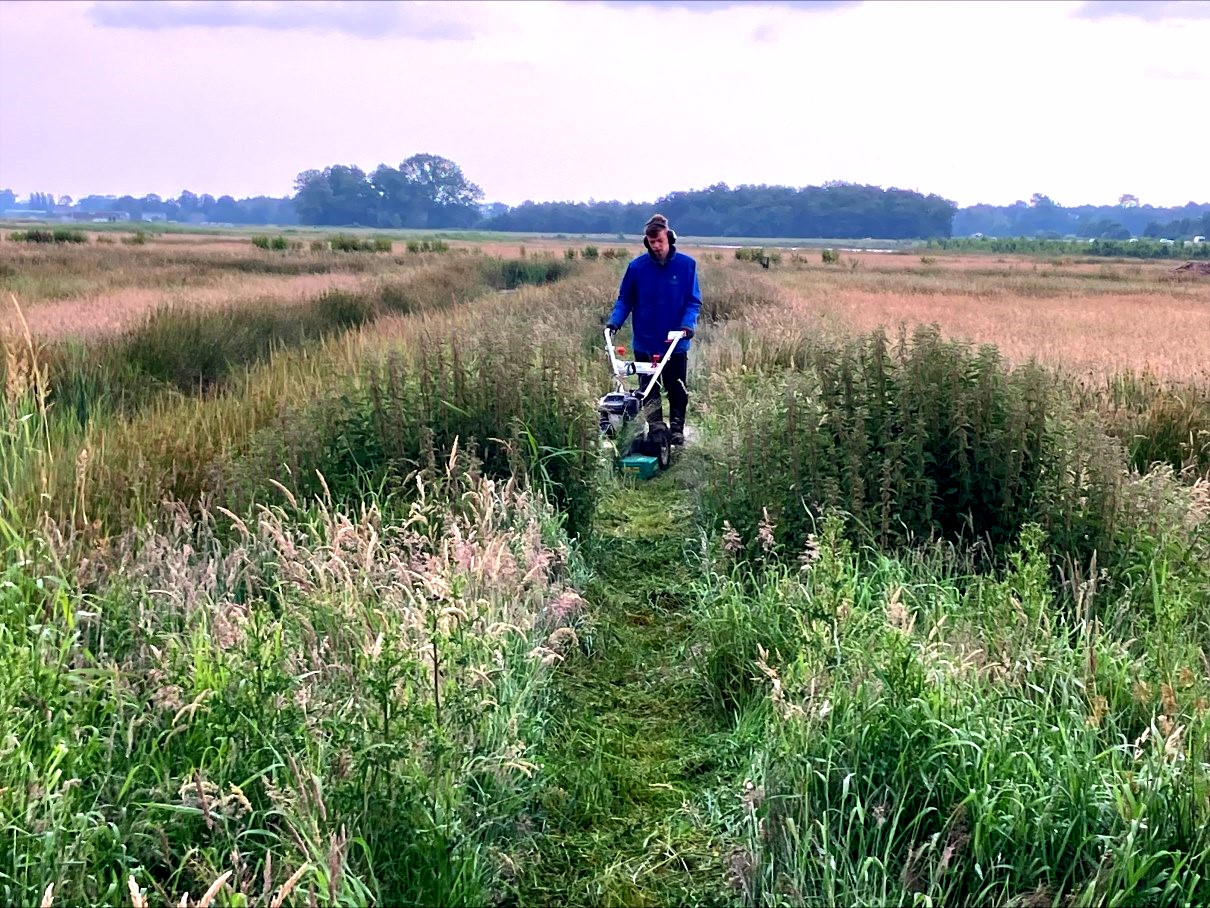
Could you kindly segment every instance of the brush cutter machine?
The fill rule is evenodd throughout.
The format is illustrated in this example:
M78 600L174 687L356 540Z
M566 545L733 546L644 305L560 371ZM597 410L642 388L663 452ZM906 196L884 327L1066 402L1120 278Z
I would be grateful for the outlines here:
M599 402L600 429L604 436L612 439L618 436L624 425L639 417L648 398L655 389L662 373L677 344L685 336L683 331L673 331L668 334L669 347L664 354L653 354L651 362L619 359L625 355L625 347L614 345L612 332L606 327L604 331L605 346L612 367L614 390L601 398ZM667 469L671 462L670 428L662 421L654 421L646 426L645 433L634 438L619 461L619 466L623 474L649 479L659 470ZM628 387L630 376L640 377L649 376L649 380L639 390Z

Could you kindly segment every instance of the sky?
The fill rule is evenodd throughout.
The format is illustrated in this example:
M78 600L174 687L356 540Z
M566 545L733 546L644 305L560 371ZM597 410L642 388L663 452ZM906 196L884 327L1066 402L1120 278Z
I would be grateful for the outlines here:
M1009 204L1040 191L1062 205L1115 204L1125 192L1158 207L1210 200L1210 0L914 2L910 0L540 0L493 2L251 2L247 0L67 2L0 0L0 187L28 193L178 196L183 189L218 196L291 195L297 173L341 163L371 170L423 152L453 159L491 202L590 200L653 201L666 193L723 183L803 186L838 180L939 194L960 204Z

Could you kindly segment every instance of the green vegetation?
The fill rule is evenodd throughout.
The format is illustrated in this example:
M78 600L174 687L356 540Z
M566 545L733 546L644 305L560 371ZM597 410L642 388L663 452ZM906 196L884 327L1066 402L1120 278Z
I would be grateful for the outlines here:
M1210 244L1185 242L1164 242L1154 239L1103 239L1081 240L1025 237L979 238L930 239L926 247L951 251L1007 254L1088 255L1102 257L1156 259L1197 259L1210 258Z
M547 671L531 651L546 646L556 624L547 607L575 567L553 515L531 497L475 478L456 460L448 472L417 481L422 494L406 509L368 495L352 512L318 501L288 501L261 513L250 529L235 517L231 533L217 533L225 514L204 511L196 522L174 518L169 529L126 535L92 564L92 578L63 576L58 563L66 553L7 531L0 615L0 700L6 716L1 803L7 825L0 866L0 893L8 905L34 902L52 883L58 904L124 904L129 876L156 901L177 903L180 892L199 896L225 872L230 891L266 901L294 887L296 902L484 904L491 890L494 848L512 838L535 782L533 743L542 721ZM530 560L508 581L489 566L505 552ZM382 536L379 528L399 523L412 532ZM399 565L422 564L424 573L399 574Z
M1207 688L1198 653L1205 654L1207 587L1175 578L1177 564L1188 564L1187 540L1163 533L1156 547L1135 551L1138 588L1102 589L1095 573L1063 595L1053 590L1042 531L1027 527L1004 565L992 574L976 573L945 550L895 555L855 549L843 540L839 519L828 519L799 565L724 560L700 584L703 661L713 693L763 730L744 800L748 815L738 865L744 904L828 902L847 904L1012 904L1069 900L1071 904L1201 903L1210 895L1204 868L1210 859Z
M450 247L445 241L436 239L430 240L409 240L406 245L407 251L413 253L425 253L430 252L441 253L445 253L449 251Z
M337 234L329 239L328 244L331 250L335 252L392 252L393 245L388 238L382 237L361 238L356 236L345 234Z
M467 254L392 258L371 291L334 290L284 306L252 298L217 308L159 310L133 330L45 345L22 329L5 333L0 414L0 805L0 901L16 904L200 904L355 904L1199 904L1210 901L1210 434L1206 389L1129 375L1098 391L923 329L898 335L828 332L788 309L774 282L746 263L705 262L691 444L668 473L641 485L619 478L597 432L594 399L603 386L598 323L616 287L617 262ZM237 262L376 261L370 250L278 256L247 248L213 258L227 274ZM13 252L25 256L122 255L131 268L159 252L116 247Z
M776 250L768 251L763 247L740 247L735 250L734 256L737 261L758 263L767 267L771 264L778 264L781 260L781 254Z
M79 230L67 228L56 228L52 230L40 229L32 229L24 231L15 231L8 233L9 241L43 244L62 244L66 243L77 244L83 244L88 242L87 235Z
M693 629L692 598L692 518L683 492L665 478L640 488L616 489L603 505L584 555L595 570L583 604L586 617L577 630L580 653L560 664L542 768L543 782L531 811L532 834L520 843L509 897L522 905L645 905L720 903L729 894L719 869L718 830L736 814L727 786L747 765L749 745L733 736L729 722L702 700L698 678L688 654Z

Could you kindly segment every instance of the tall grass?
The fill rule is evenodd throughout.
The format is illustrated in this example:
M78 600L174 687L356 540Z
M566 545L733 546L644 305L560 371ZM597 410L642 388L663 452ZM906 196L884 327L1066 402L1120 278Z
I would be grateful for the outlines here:
M0 901L72 903L125 903L131 882L162 903L218 886L218 903L493 903L510 890L558 895L594 860L593 891L601 897L713 891L688 877L724 871L744 903L1199 903L1210 899L1204 868L1210 858L1210 484L1197 476L1198 398L1173 404L1171 385L1128 384L1083 392L1034 365L1012 367L993 349L944 340L934 328L892 339L804 323L772 279L707 262L693 416L705 437L665 482L629 489L626 505L593 520L610 486L592 404L607 380L598 330L618 285L615 263L442 255L395 274L390 256L253 252L245 243L234 259L350 263L382 278L372 289L283 308L249 302L207 314L170 311L103 343L40 346L27 332L7 340L0 426L0 713L8 718L0 748ZM549 710L550 670L580 645L595 658L565 678L566 718ZM704 544L700 561L693 549L680 480L694 488ZM524 860L572 854L576 870L536 873ZM752 749L751 767L729 793L713 788ZM164 250L131 248L121 254L164 266ZM597 625L576 615L609 602L614 616ZM54 247L19 251L51 271ZM589 586L581 550L603 571ZM113 251L79 249L95 266ZM546 740L555 720L570 740Z
M265 479L288 472L304 494L318 491L315 470L322 470L345 501L385 483L393 486L413 470L445 458L457 437L474 446L493 477L521 470L567 506L570 525L576 533L586 527L596 493L596 423L585 364L575 355L599 307L600 284L592 278L483 300L474 309L420 293L424 282L407 284L388 303L410 312L292 351L278 348L262 363L227 372L217 395L192 398L160 394L125 418L95 418L43 457L36 470L42 485L19 488L16 503L27 522L44 510L63 521L84 516L111 532L148 519L164 496L196 506L210 500L249 503L270 489ZM86 413L115 404L113 374L104 372L81 393ZM449 270L432 271L432 287L449 288ZM485 318L498 327L499 335L481 335ZM87 452L84 472L76 469L81 452Z
M1207 576L1206 513L1186 498L1184 508L1200 525L1202 574L1178 580L1187 564L1169 545L1138 553L1137 570L1151 581L1157 607L1174 611L1175 622L1135 615L1129 593L1116 602L1093 576L1078 589L1076 614L1059 609L1048 582L1051 572L1040 528L1027 526L1000 572L973 575L940 554L894 558L854 549L844 540L839 519L826 521L801 567L723 562L699 584L702 673L715 699L764 724L765 737L741 794L743 842L730 856L746 904L1091 904L1202 903L1210 896L1210 703L1203 648L1182 642L1182 627L1206 628L1210 596L1195 578Z
M127 419L101 418L64 443L22 448L23 466L8 486L18 507L7 513L0 676L15 680L0 691L13 746L4 750L0 806L12 822L0 866L4 901L26 902L51 889L58 903L121 901L130 878L165 902L221 881L245 900L273 900L291 888L309 901L352 903L485 903L504 867L537 767L532 753L542 735L545 670L576 637L555 625L576 612L577 563L564 528L583 529L592 512L596 481L595 424L567 315L583 318L597 305L598 287L574 284L501 297L492 313L503 340L464 333L486 315L434 302L366 332L342 334L310 349L280 350L232 380L231 393L209 398L160 398ZM526 477L565 506L561 515L524 487Z
M447 320L430 329L411 332L368 352L349 380L337 381L323 396L290 409L253 438L228 479L227 494L251 494L268 470L286 468L305 489L312 489L318 473L331 477L331 492L343 500L355 499L367 487L393 486L413 470L433 468L459 443L473 450L485 474L501 480L515 474L525 474L558 504L573 535L585 532L591 523L601 466L596 444L598 429L583 365L563 338L531 338L505 331L497 338L462 334Z
M448 308L486 293L496 283L546 281L547 275L515 274L509 263L491 258L474 261L458 260L412 270L401 279L385 279L363 292L330 290L303 302L285 305L269 300L246 300L212 308L162 307L152 312L142 323L122 333L84 341L59 341L43 351L53 401L60 412L73 413L81 424L115 409L128 415L164 389L187 394L210 393L223 384L231 372L264 361L273 350L300 347L365 324L385 314Z
M0 594L0 702L5 716L5 745L0 754L0 811L7 829L0 850L0 901L35 905L51 884L56 904L124 903L129 877L163 903L202 892L224 873L230 903L271 900L294 887L297 900L326 904L483 903L501 866L536 772L532 751L541 736L547 668L576 635L561 624L574 601L575 558L548 507L510 483L489 484L454 456L400 513L389 499L368 498L350 512L282 490L283 504L239 517L220 509L192 518L179 508L163 530L131 529L77 563L64 560L70 547L51 527L41 542L2 524L5 555Z
M48 385L45 368L16 296L9 293L5 302L10 306L22 330L18 333L0 330L0 349L3 353L3 393L0 397L0 524L6 525L15 520L12 503L31 487L44 492L44 477L38 475L34 467L44 454L53 449L51 425L47 417Z
M1143 473L1159 462L1194 476L1210 476L1210 387L1193 382L1162 381L1153 374L1118 374L1102 385L1080 387L1074 394L1084 406L1095 408L1103 416L1110 431L1126 445L1134 468Z

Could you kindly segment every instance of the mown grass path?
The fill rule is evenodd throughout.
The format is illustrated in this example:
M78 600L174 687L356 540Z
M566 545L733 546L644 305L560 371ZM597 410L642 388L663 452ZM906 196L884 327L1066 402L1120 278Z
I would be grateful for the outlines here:
M653 481L619 488L601 507L587 552L596 576L586 596L594 630L581 651L561 667L553 722L546 735L545 785L529 846L518 863L513 902L519 905L586 905L625 906L734 903L738 900L726 881L727 846L716 836L735 812L747 754L725 717L706 702L691 656L692 618L689 608L692 551L699 543L685 495L667 474Z

